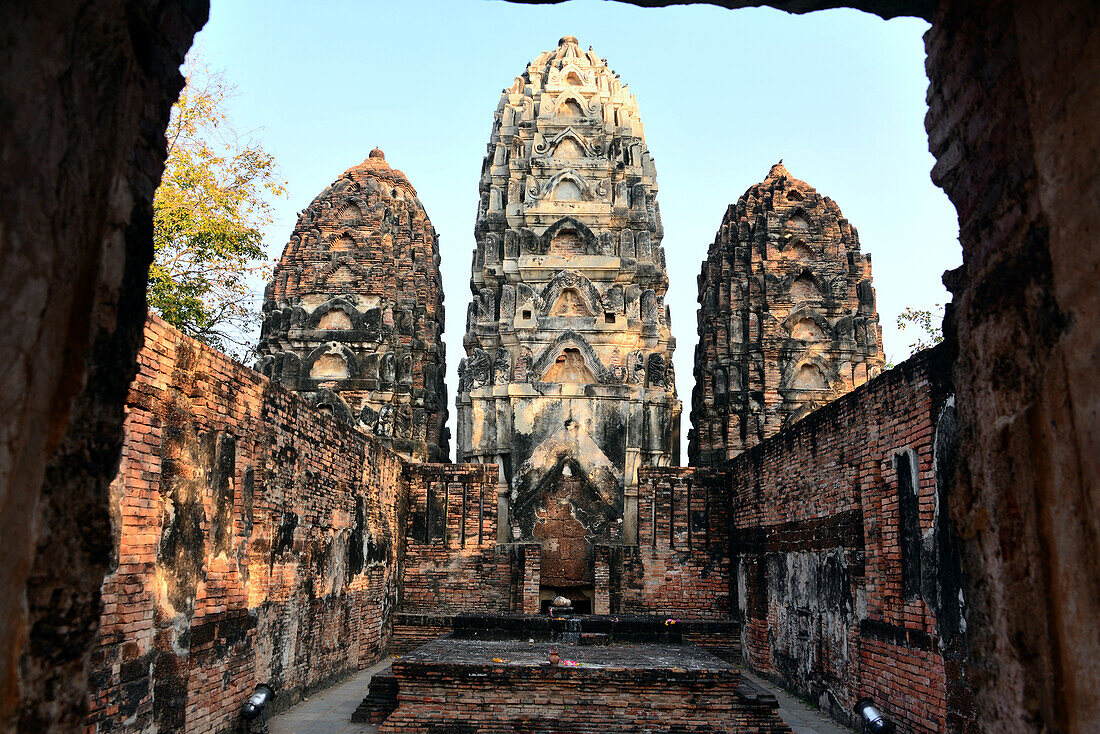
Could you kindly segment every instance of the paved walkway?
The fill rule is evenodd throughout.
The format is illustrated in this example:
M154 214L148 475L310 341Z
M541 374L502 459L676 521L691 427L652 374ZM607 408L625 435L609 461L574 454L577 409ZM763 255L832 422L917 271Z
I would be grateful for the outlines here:
M758 676L738 665L743 676L775 696L779 704L779 715L795 734L852 734L854 730L841 726L802 700L788 693L765 679Z
M269 724L271 734L376 734L378 726L350 723L351 715L365 695L370 678L393 662L391 658L387 658L341 683L317 694L272 719ZM769 682L742 669L742 674L764 689L775 695L779 703L779 714L796 734L852 734L852 730L840 726L800 700L784 692Z
M373 675L389 666L393 657L383 659L371 667L360 672L341 683L318 693L270 720L269 725L271 734L375 734L379 727L371 725L352 723L350 717L366 694L369 682Z

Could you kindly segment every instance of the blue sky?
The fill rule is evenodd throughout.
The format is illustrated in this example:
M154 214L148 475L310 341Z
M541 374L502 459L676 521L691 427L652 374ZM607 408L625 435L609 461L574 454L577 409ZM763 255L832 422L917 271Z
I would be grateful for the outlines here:
M687 433L696 319L696 275L726 208L782 158L789 171L835 201L859 232L863 251L871 253L887 362L905 359L911 339L895 329L896 315L907 306L929 308L948 299L939 277L961 262L956 211L928 176L934 161L927 149L923 35L929 24L917 19L886 20L848 9L796 16L769 9L728 10L709 6L685 6L648 10L606 0L577 0L557 5L528 6L491 0L344 2L213 0L210 21L196 41L208 63L222 69L239 90L230 110L235 124L275 155L290 195L275 202L276 219L265 235L270 256L279 256L300 211L342 172L381 146L389 163L407 173L439 234L447 314L448 380L453 394L464 326L479 174L498 96L540 51L555 48L558 38L569 33L607 59L637 98L649 148L656 161L670 283L668 301L678 345L674 360Z

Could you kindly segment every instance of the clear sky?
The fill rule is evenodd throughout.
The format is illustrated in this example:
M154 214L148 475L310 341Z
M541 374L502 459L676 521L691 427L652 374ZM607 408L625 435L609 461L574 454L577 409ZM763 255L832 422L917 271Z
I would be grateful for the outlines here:
M235 124L276 156L290 196L275 202L276 218L266 237L269 255L278 258L301 210L345 170L363 160L376 145L384 150L389 164L407 173L439 234L447 320L448 382L453 400L465 318L479 175L499 95L540 51L552 49L568 33L606 59L637 97L648 146L656 162L670 286L668 297L677 344L675 366L686 437L696 336L696 275L726 208L782 158L789 171L835 201L860 234L862 251L870 253L888 363L905 359L911 339L896 329L896 317L904 307L931 308L948 300L940 275L961 262L956 211L928 176L934 161L927 149L923 34L929 25L920 19L883 19L848 9L796 16L769 9L729 10L703 5L648 9L602 0L577 0L557 5L529 6L490 0L395 0L379 2L213 0L210 21L196 41L209 64L222 69L239 90L230 110Z

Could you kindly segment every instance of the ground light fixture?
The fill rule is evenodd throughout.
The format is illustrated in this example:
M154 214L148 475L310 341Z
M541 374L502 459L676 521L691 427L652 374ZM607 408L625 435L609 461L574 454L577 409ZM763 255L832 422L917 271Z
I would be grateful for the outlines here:
M261 683L256 686L255 690L249 697L243 706L241 712L242 716L246 721L251 722L257 719L262 719L266 707L275 697L275 690L268 684Z
M863 721L861 731L867 734L891 734L896 731L895 725L884 717L882 713L876 708L871 698L866 697L859 700L852 709Z

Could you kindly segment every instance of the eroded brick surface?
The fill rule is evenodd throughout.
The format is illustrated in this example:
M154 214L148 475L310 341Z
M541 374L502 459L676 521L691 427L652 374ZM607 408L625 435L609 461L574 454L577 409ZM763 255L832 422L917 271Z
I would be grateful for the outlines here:
M861 253L858 234L835 203L805 182L792 177L781 162L772 167L764 181L751 187L736 203L729 206L699 275L698 343L695 354L689 456L692 464L703 465L730 458L878 374L885 363L872 283L870 256Z
M127 397L124 449L119 475L111 485L111 503L117 526L114 565L103 586L104 606L90 676L93 697L89 731L148 730L223 731L235 724L241 704L258 682L271 682L279 691L280 706L378 659L388 643L390 617L396 603L398 520L403 492L401 459L374 441L228 358L180 334L156 317L149 317L137 376Z
M441 337L444 325L443 298L437 234L406 175L388 165L381 149L374 149L365 161L347 170L304 209L266 289L258 370L347 422L356 425L406 457L442 462L449 459L445 350Z
M841 720L850 720L852 705L868 695L908 731L977 731L966 671L963 611L956 541L940 515L954 479L949 454L955 438L954 399L943 348L922 352L730 461L733 550L739 615L743 623L743 654L746 664L812 700Z

